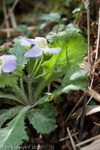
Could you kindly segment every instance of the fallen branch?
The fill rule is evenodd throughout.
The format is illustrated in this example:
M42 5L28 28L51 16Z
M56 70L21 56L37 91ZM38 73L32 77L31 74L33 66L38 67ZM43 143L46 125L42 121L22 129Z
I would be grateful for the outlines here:
M18 36L25 34L24 32L18 31L12 28L9 28L10 35L13 37ZM7 31L8 30L4 28L0 30L0 34L2 37L6 37ZM31 26L27 28L29 29L28 30L32 32L36 31L36 27L35 26Z

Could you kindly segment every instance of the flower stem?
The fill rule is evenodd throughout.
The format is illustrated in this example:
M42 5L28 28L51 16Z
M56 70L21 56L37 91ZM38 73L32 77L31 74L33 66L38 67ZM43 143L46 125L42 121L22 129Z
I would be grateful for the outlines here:
M28 90L29 98L29 102L32 106L33 103L33 99L32 88L32 81L29 80L28 85Z
M35 80L49 73L53 72L53 70L52 70L50 71L49 71L39 75L33 79Z
M42 62L42 57L36 69L32 75L32 81L33 81L35 76L39 70L41 66Z
M20 78L20 86L24 93L25 93L24 84L23 85L23 80L24 79Z
M24 105L30 105L29 101L26 95L17 85L13 84L12 86L14 90L14 92L18 98L22 101Z
M36 58L36 61L32 71L31 76L32 77L35 71L39 61L39 58Z

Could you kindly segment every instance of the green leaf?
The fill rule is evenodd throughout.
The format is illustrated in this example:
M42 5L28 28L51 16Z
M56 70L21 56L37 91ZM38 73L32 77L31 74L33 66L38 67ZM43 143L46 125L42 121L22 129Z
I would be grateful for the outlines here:
M21 99L19 99L13 94L11 94L0 92L0 98L5 98L14 100L18 102L23 103L19 100Z
M21 105L8 109L1 109L0 112L0 128L2 126L5 121L12 118L17 114L19 113L19 111L25 106L19 106Z
M29 60L27 64L27 70L30 75L35 64L36 58L35 57L33 58L29 58Z
M16 65L16 68L13 73L17 75L20 75L21 77L23 68L21 65Z
M87 44L85 42L84 44L84 39L77 31L69 29L66 29L66 31L60 32L57 34L51 35L51 38L49 35L48 39L51 43L50 47L61 47L62 49L59 53L55 54L52 54L51 57L43 62L43 66L44 72L48 72L49 71L54 70L54 71L43 76L40 80L39 84L38 84L34 93L34 99L37 99L40 94L45 87L50 83L53 81L55 81L57 78L62 76L63 74L69 70L71 71L72 69L76 70L75 69L79 68L79 64L83 61L83 56L85 56L87 48ZM45 53L44 55L44 59L46 57Z
M78 70L68 70L64 78L63 79L62 83L59 89L54 91L49 97L48 95L48 97L50 101L54 99L58 96L62 94L63 93L67 93L71 90L78 90L83 89L81 90L86 90L87 84L87 78L85 74L87 73L85 71L81 69L76 69Z
M58 113L56 109L53 105L54 104L45 104L43 108L39 109L34 112L34 110L33 110L29 113L28 117L30 121L30 122L37 131L39 133L48 134L53 131L57 128L56 121L55 117L56 117Z
M66 0L65 3L66 6L69 7L71 2L74 0Z
M18 98L21 102L22 103L25 105L29 105L29 103L26 93L16 85L13 85L14 92L17 96Z
M65 22L66 20L67 22L67 18L65 17L61 18L61 19L60 23L64 24Z
M40 19L43 20L53 22L54 21L59 22L60 20L60 15L57 13L51 13L47 14L41 14Z
M76 25L72 23L68 24L66 27L66 29L70 29L76 31L76 32L80 32L81 31L79 27Z
M24 67L28 60L25 56L24 56L26 52L24 47L20 45L21 44L17 42L17 43L14 44L14 48L11 48L9 52L11 53L9 54L15 55L17 59L17 64L22 66L23 67Z
M68 70L64 78L63 77L63 81L60 88L53 93L53 99L58 96L62 94L63 93L67 93L71 90L80 90L78 89L86 90L87 84L87 78L85 74L87 73L85 71L81 69L76 69L78 70Z
M35 102L34 107L45 103L50 101L49 96L47 95L43 96L39 99L39 100ZM49 93L51 97L52 94L53 93Z
M32 36L32 32L28 30L28 29L26 25L20 25L22 24L18 25L15 29L15 30L23 32L28 36Z
M16 101L14 101L11 99L5 99L7 98L4 99L0 98L0 104L9 104L13 106L16 105L14 106L18 106L20 103Z
M78 34L75 30L74 32L72 28L68 29L65 29L67 30L57 33L59 34L54 33L50 35L47 36L47 38L52 45L53 43L52 47L54 44L54 46L59 44L60 45L62 46L60 47L64 47L63 43L62 42L69 42L67 41L71 40L77 36ZM56 44L56 42L57 42L57 43ZM58 44L58 42L59 42L59 43ZM67 44L68 43L66 43L66 44Z
M87 73L85 71L81 69L76 69L78 70L68 70L66 74L63 79L62 83L59 89L56 90L52 93L46 93L48 94L38 100L39 101L35 102L34 106L40 105L44 103L49 102L52 100L53 100L58 96L59 96L63 93L67 93L71 90L80 90L78 89L86 90L87 84L87 78L85 74Z
M72 12L73 14L81 11L82 8L78 7L79 8L75 8Z
M56 32L57 26L58 28L58 30L59 32L63 30L65 26L64 24L59 24L59 26L57 25L54 26L52 30L54 32Z
M1 149L8 146L8 148L6 149L11 150L11 147L10 146L14 147L13 148L13 150L16 145L18 147L15 149L19 149L18 146L20 146L22 144L22 140L28 140L28 137L25 131L24 118L25 120L24 116L25 118L26 113L30 108L32 106L28 106L24 107L14 119L9 123L8 122L8 126L6 128L0 129L0 149Z
M9 85L10 83L10 85L14 83L18 78L18 77L11 75L5 75L7 76L2 75L1 77L0 75L0 85Z
M66 87L67 84L67 86L71 85L72 87L72 85L78 87L74 89L78 90L81 89L85 90L87 85L87 80L86 71L85 71L81 69L76 69L78 70L68 70L66 74L63 79L61 86L61 88L64 87ZM68 93L66 90L64 91Z
M63 68L66 66L66 70L67 72L67 68L79 68L79 64L83 61L83 57L86 53L87 48L87 44L85 43L84 42L84 38L80 35L82 34L80 34L75 31L70 29L66 29L66 31L64 32L59 32L58 34L52 35L51 39L50 37L50 42L52 43L50 47L61 47L62 49L60 53L57 53L59 54L57 59L56 66L57 67L62 69ZM50 64L50 66L52 65L52 61L50 60L56 59L57 54L55 54L54 54L51 59L47 60L49 61L44 62L44 66L46 69L48 65L48 69Z
M39 81L39 83L37 87L34 92L34 100L36 101L41 92L44 88L45 87L50 83L55 80L59 77L61 77L63 74L63 72L57 72L59 73L55 72L57 73L48 73L48 74L43 76ZM40 84L40 85L39 86L39 84Z
M64 78L63 79L62 83L59 89L54 91L53 95L53 99L54 98L62 94L63 93L67 93L71 90L80 90L78 89L86 90L87 84L87 78L85 74L87 73L85 71L81 69L76 69L78 70L68 70Z
M50 22L48 21L43 23L42 23L37 26L37 30L40 30L47 26Z

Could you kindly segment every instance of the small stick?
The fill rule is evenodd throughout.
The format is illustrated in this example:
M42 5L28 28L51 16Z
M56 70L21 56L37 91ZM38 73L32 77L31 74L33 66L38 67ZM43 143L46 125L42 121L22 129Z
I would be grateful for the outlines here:
M77 135L74 135L75 140L76 138L77 143L79 143L79 139L78 139ZM81 148L79 145L79 150Z
M60 142L65 141L65 140L71 138L69 136L59 139ZM70 136L75 136L79 133L75 133Z
M85 91L81 98L79 100L71 111L65 121L66 122L67 122L72 114L81 102L85 96L87 92L88 91Z
M84 98L83 105L83 109L80 122L79 137L80 141L82 140L82 134L84 122L85 112L85 108L87 100L87 92Z
M100 4L99 7L99 17L98 30L98 34L97 41L96 50L95 63L96 63L98 56L98 50L99 46L100 34ZM91 80L91 83L90 88L92 88L94 77L95 68L93 71L93 76Z
M61 78L57 78L56 81L56 82L61 83L62 83L62 79Z
M100 58L92 67L91 69L94 70L100 62Z
M87 6L87 22L88 36L88 62L90 66L91 69L91 59L90 46L90 0L86 0ZM87 100L87 95L86 93L83 103L83 109L80 122L79 136L80 141L82 138L82 134L84 122L85 112L85 108ZM90 76L88 76L88 84L89 86L89 81L91 77L91 73L90 71ZM87 88L88 90L88 87Z
M50 94L51 84L48 84L47 89L47 90Z
M10 34L10 35L15 37L16 36L23 35L25 33L20 31L19 31L12 29L14 28L9 28ZM2 28L0 31L0 35L2 35L2 37L5 37L7 33L7 29L6 28ZM36 31L36 26L30 26L29 25L28 30L32 32Z
M67 131L72 145L73 149L74 150L76 150L76 147L73 139L70 132L69 128L67 126Z
M51 83L57 90L59 87L59 85L53 82Z
M14 28L18 27L17 26L17 25L13 11L11 13L9 8L10 16L10 18L13 29Z
M37 150L40 150L41 146L39 143L37 146ZM42 134L41 135L40 133L39 138L42 139Z
M97 41L96 54L95 61L97 61L98 55L99 42L100 36L100 4L99 6L99 17L98 30L98 37Z
M10 13L14 10L16 6L19 1L20 0L15 0L15 1L11 9L10 10L9 14L6 16L6 20L7 19L10 17ZM5 19L0 27L0 29L3 28L6 22L6 21Z
M91 138L80 143L76 144L76 148L77 147L81 146L92 141L100 138L100 135L98 135L96 136Z
M91 96L87 102L86 105L86 107L91 100L95 94L97 92L93 92ZM80 117L82 113L81 111L80 114L78 116L76 120L78 120Z
M5 0L2 0L3 5L3 9L5 21L7 30L7 38L11 37L10 36L9 26L9 22L7 18L7 11L6 4Z
M90 45L90 1L88 0L86 0L87 6L87 22L88 36L88 62L91 67L91 58Z

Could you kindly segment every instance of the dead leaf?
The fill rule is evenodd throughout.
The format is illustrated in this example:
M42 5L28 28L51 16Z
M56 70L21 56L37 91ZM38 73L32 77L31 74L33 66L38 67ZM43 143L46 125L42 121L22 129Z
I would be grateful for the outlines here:
M87 146L84 147L79 150L100 150L100 139L98 139L96 140Z
M89 62L88 64L85 60L84 62L80 64L80 68L84 69L85 71L90 72L91 70L91 66L90 68Z
M86 106L86 115L84 116L88 116L98 112L100 112L100 106L99 105L95 105L93 106ZM71 115L71 119L73 119L77 118L82 111L83 109L83 107L81 107L81 108L76 111L76 112Z

